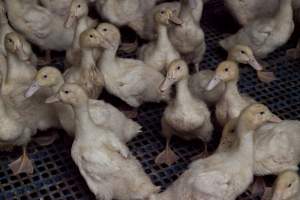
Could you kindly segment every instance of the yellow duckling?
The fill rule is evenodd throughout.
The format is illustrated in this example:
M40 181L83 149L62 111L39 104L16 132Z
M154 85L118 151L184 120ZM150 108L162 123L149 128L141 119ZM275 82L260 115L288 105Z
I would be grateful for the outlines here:
M174 99L169 103L164 113L161 121L162 125L162 132L166 139L166 149L162 153L158 155L155 161L159 164L165 163L169 165L176 161L178 157L176 155L171 149L169 145L172 135L176 135L184 139L189 140L193 139L198 138L202 140L206 143L210 141L212 136L213 128L210 119L210 113L206 105L203 101L196 99L192 96L189 90L188 85L189 73L187 64L182 60L175 60L168 66L168 70L164 83L159 87L163 91L168 90L172 85L176 85L176 95Z
M146 64L160 72L165 72L168 65L174 60L180 58L180 54L177 51L173 46L169 39L168 32L168 27L172 24L176 25L180 25L182 22L176 15L172 10L163 8L155 12L156 29L158 33L158 36L156 40L147 44L142 46L139 52L139 59L144 61Z
M236 118L240 115L241 111L255 101L249 97L243 96L239 93L237 84L239 79L239 70L238 66L235 62L229 61L224 61L219 64L215 72L215 74L207 86L207 91L211 90L217 86L221 82L225 82L226 87L222 97L218 102L216 106L216 117L218 121L221 126L225 126L226 123L232 119Z

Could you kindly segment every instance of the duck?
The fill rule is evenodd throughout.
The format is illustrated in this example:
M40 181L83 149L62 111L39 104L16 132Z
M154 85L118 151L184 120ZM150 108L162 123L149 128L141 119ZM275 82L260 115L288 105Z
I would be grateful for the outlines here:
M51 58L50 50L62 51L67 49L71 47L72 42L74 34L74 28L68 28L70 29L64 27L64 18L58 15L46 8L40 5L37 1L11 0L4 0L7 10L8 18L13 28L21 34L28 40L42 49L46 51L46 59L40 63L45 63L50 62Z
M162 132L166 139L166 147L164 151L156 157L156 161L155 159L156 164L163 164L172 165L178 158L175 153L171 149L169 144L173 134L187 140L198 138L206 143L210 141L212 137L213 127L210 117L210 113L205 103L202 101L194 98L190 92L188 88L188 84L189 72L188 67L185 61L178 59L172 62L168 67L168 71L166 77L164 81L160 87L160 90L164 91L169 89L172 85L176 85L176 94L175 98L170 101L167 107L164 112L161 122L162 126Z
M242 1L238 0L225 0L225 4L226 6L241 26L244 26L250 23L254 20L257 19L264 17L269 17L274 15L275 14L280 2L280 0L268 0L264 1L265 5L269 5L267 6L263 6L261 1L257 0L246 0Z
M146 39L144 30L145 24L144 18L150 11L155 5L158 0L150 0L146 1L140 0L96 0L96 7L99 14L105 19L109 22L118 26L124 26L126 25L133 29L139 36Z
M181 7L181 3L177 1L172 1L174 2L166 2L158 4L153 8L151 10L149 14L145 16L144 22L145 20L144 34L144 38L150 40L155 40L155 38L157 38L155 22L154 18L155 12L156 14L159 10L168 9L173 11L174 15L178 15L180 13ZM202 16L203 6L203 1L201 0L191 0L190 5L191 3L192 14L197 24L199 24Z
M283 45L288 41L292 34L294 30L293 12L292 5L292 0L280 0L280 5L275 15L271 17L261 18L254 20L250 23L243 27L236 33L224 39L219 42L222 48L227 50L238 44L245 45L249 47L253 50L254 54L257 58L264 58L268 56L272 52Z
M58 69L54 67L50 66L45 66L38 71L36 75L34 80L31 85L27 90L25 95L28 99L40 90L47 88L51 88L52 94L46 100L47 103L53 103L63 129L67 132L69 136L74 137L75 129L75 115L73 110L71 106L58 102L57 94L59 90L65 83L64 77ZM118 137L122 142L126 143L133 139L135 136L141 132L141 126L137 123L130 119L129 119L121 112L113 106L101 100L88 99L89 111L92 119L95 124L104 126L112 130Z
M235 148L228 152L220 152L203 159L199 159L191 163L187 171L182 174L167 190L160 194L155 194L151 196L150 200L171 200L194 199L201 200L208 199L215 200L219 199L234 200L247 189L253 180L254 147L253 135L256 129L265 123L270 122L280 122L279 118L271 113L271 111L265 106L261 104L252 104L243 110L238 118L237 131L239 141L239 145Z
M181 7L179 17L182 21L182 24L179 26L174 26L169 28L169 36L170 40L175 48L188 63L189 64L191 63L195 65L195 71L198 72L199 70L199 64L202 60L206 49L205 39L205 35L198 22L194 18L192 14L192 7L191 3L194 0L188 1L190 0L181 0Z
M31 82L36 72L36 69L34 65L34 61L31 62L31 60L35 60L36 58L32 51L31 46L25 39L23 36L15 32L12 32L5 35L4 44L7 54L6 58L8 62L3 66L1 66L3 75L2 90L3 94L6 95L17 90L21 86L25 85Z
M299 200L300 198L300 178L298 173L296 172L298 171L285 171L278 176L273 187L273 191L272 200Z
M68 13L68 17L66 18L65 25L66 28L70 28L74 26L74 24L76 24L76 28L75 33L72 44L72 47L66 51L66 66L68 66L79 65L81 56L80 55L80 34L89 28L94 28L97 24L95 20L94 23L91 23L92 20L88 15L89 12L88 3L86 0L73 0L70 5L69 8ZM94 55L95 61L99 61L98 60L101 55L101 51L100 53L99 49L95 49L93 53Z
M33 167L32 162L29 158L26 149L28 143L29 143L31 136L36 132L27 126L22 117L18 112L6 103L2 93L2 89L0 87L0 113L1 117L0 122L1 126L0 131L0 151L7 150L7 147L21 146L23 152L21 156L17 159L9 164L10 169L12 170L15 175L23 172L29 174L33 174ZM3 76L0 72L0 79L2 83Z
M300 140L297 134L300 128L300 122L296 120L283 120L279 123L269 123L265 124L258 129L257 130L254 135L255 147L256 150L255 155L255 160L254 171L255 175L259 176L272 175L278 175L283 172L289 170L298 170L298 166L297 166L300 161L300 150L296 143ZM227 123L224 129L223 129L221 141L217 151L228 151L233 147L237 145L236 132L235 130L236 126L236 118Z
M224 127L227 122L239 116L242 110L251 104L256 102L255 100L247 96L244 96L239 93L237 84L239 79L239 67L235 62L231 61L222 61L217 67L215 74L208 84L206 88L209 91L215 88L220 82L224 81L226 86L225 90L221 98L216 105L216 117L219 124Z
M136 108L145 102L155 102L168 101L170 97L169 92L163 93L159 92L159 85L164 81L164 77L161 73L150 67L140 60L134 59L121 58L116 56L121 37L119 30L116 26L108 23L102 23L98 25L97 29L91 29L87 31L89 38L90 44L97 48L102 48L103 50L102 56L97 65L104 77L105 89L111 94L118 97L132 107Z
M173 25L181 25L182 22L176 15L172 10L163 8L155 13L156 29L157 29L158 35L157 39L141 47L139 53L138 58L143 61L149 66L155 69L160 72L165 72L168 65L174 60L180 58L180 54L177 51L173 46L169 39L168 32L168 26Z
M94 194L97 200L110 199L122 199L126 200L137 199L146 199L152 194L158 191L158 187L154 186L150 179L145 173L141 165L130 152L127 146L118 139L113 131L102 126L94 123L89 112L88 103L88 97L83 89L79 86L75 84L66 84L61 87L58 97L61 101L72 106L75 113L76 128L75 129L75 138L71 148L71 155L81 174L85 180L89 188Z
M90 39L89 29L80 34L79 43L80 41L80 61L79 66L74 65L70 68L64 73L64 77L68 83L76 83L82 86L87 92L90 98L97 99L102 92L104 87L105 83L104 77L102 73L97 67L94 51L94 45L90 42L94 38Z

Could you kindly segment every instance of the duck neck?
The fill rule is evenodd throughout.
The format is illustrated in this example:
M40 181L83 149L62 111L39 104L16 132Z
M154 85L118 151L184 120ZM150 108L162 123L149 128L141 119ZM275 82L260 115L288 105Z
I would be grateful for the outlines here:
M253 139L254 131L250 128L249 128L247 123L243 120L240 119L238 123L237 130L238 135L239 139L238 154L239 154L243 157L245 161L243 161L248 163L248 166L251 166L253 169L254 157L254 143Z
M12 13L19 13L16 11L18 11L22 10L22 6L23 8L21 1L19 0L4 0L5 2L5 6L7 10L7 14L10 15L11 12L11 16L16 15Z
M6 115L7 115L6 108L6 106L3 99L2 92L0 92L0 114L2 117Z
M85 101L79 105L73 106L73 107L75 114L76 134L83 133L84 133L84 135L87 135L91 132L88 130L86 130L86 127L91 127L95 126L91 119L88 106L88 101ZM83 135L76 135L76 137L80 137L83 136Z
M20 72L27 72L27 70L28 70L26 66L15 54L8 52L7 55L7 63L6 70L3 70L7 72L6 73L4 76L4 81L5 79L7 84L12 78L13 80L15 76L15 74L17 78L19 74L20 76Z
M238 80L236 79L237 80L232 80L228 82L227 82L226 86L226 90L224 94L225 99L232 98L236 100L241 100L242 98L238 90L238 85L237 87Z
M190 76L188 76L179 81L176 85L176 94L175 103L180 105L186 103L188 98L189 99L192 98L191 94L188 87L188 77Z
M81 51L82 55L80 67L83 69L89 69L95 67L96 67L96 63L93 56L93 49L89 48L82 48Z
M86 16L84 16L78 19L76 29L74 38L72 46L75 49L79 49L80 47L80 36L82 32L88 29L88 17Z
M101 60L100 58L101 66L101 70L105 70L104 71L107 69L109 70L115 65L111 65L111 63L115 63L116 56L117 52L118 46L116 47L107 48L103 51L102 56Z
M156 42L156 47L159 48L166 48L166 45L169 45L170 43L168 35L168 30L166 26L158 23L157 26L158 38Z
M275 19L282 21L283 20L290 20L293 16L292 0L281 0L280 3L279 8L275 16Z

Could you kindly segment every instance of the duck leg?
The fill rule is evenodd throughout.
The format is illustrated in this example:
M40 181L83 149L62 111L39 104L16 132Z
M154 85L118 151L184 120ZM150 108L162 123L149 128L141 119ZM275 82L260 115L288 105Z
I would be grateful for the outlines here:
M207 145L208 146L205 142L204 144L204 149L201 153L197 155L192 157L191 160L191 161L195 161L196 160L205 158L211 155L208 151Z
M33 174L34 169L33 168L32 162L28 156L26 151L26 147L22 147L23 151L22 157L21 155L17 160L16 160L9 164L9 166L15 176L16 175L22 173Z
M173 152L169 145L170 143L171 137L168 137L166 142L166 146L165 150L158 155L155 160L155 162L157 165L166 164L169 166L170 166L178 160L178 156Z

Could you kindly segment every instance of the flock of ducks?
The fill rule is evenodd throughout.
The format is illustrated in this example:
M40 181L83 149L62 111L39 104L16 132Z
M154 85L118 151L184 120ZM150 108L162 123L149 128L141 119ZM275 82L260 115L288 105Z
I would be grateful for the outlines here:
M279 175L271 191L265 193L264 200L300 200L300 178L297 172L300 159L300 122L293 120L282 120L272 113L266 106L239 92L238 86L239 76L239 64L249 65L256 71L259 79L265 82L271 82L276 78L273 73L265 70L260 60L288 41L294 30L294 12L300 8L300 2L296 0L269 0L264 7L259 0L225 0L227 6L242 27L238 32L220 41L220 45L228 52L227 58L217 66L215 71L198 69L206 50L205 36L200 24L204 1L200 0L185 0L163 3L158 0L0 0L0 147L2 151L9 151L17 145L23 148L22 156L8 165L14 174L34 172L33 164L27 154L26 147L37 132L54 128L64 129L68 135L74 138L71 153L73 159L89 188L99 200L119 199L124 200L234 200L247 189L254 180L254 176ZM162 133L166 140L166 148L154 159L157 165L165 164L172 165L179 158L170 146L171 137L175 135L185 140L200 139L206 144L212 140L213 128L211 117L215 116L218 123L223 129L220 145L213 154L206 151L195 159L186 171L165 191L160 193L160 187L154 186L138 161L130 152L126 144L142 131L142 127L136 122L129 118L127 113L102 100L96 100L104 89L109 93L119 98L133 108L131 115L141 105L148 102L166 102L167 106L161 119ZM137 50L137 59L120 58L117 52L122 45L136 49L138 43L126 44L121 42L120 26L130 26L142 39L150 41ZM64 73L52 66L45 66L38 70L37 65L51 62L51 50L66 51ZM55 139L55 134L34 139L41 145L50 145ZM89 16L89 9L94 5L104 22L100 23ZM37 58L31 47L31 43L46 51L45 58ZM298 44L295 49L288 50L287 54L299 58L300 52ZM195 73L190 73L190 66L194 66Z

